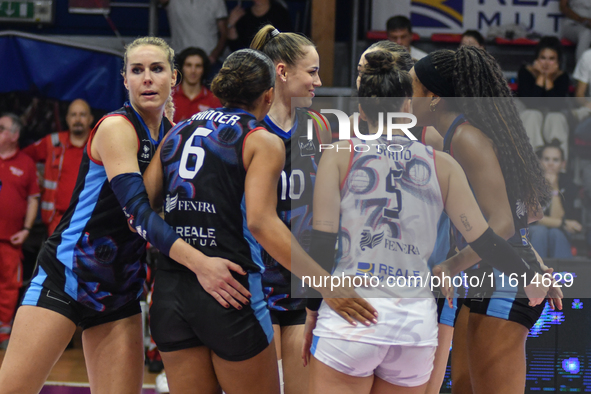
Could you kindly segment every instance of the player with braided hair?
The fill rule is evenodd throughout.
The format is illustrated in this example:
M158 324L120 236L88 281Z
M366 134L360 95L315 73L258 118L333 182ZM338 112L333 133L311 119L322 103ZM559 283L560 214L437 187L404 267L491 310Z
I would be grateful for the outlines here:
M435 51L415 64L412 70L414 97L422 97L413 102L413 110L420 125L433 125L444 137L444 151L451 153L464 169L478 203L491 228L508 241L528 265L537 272L549 271L537 258L527 239L528 222L539 219L542 212L540 207L548 198L548 190L540 167L523 127L500 68L492 56L486 52L472 47L463 47L455 51L445 50ZM525 385L525 341L529 330L540 316L543 306L527 302L526 287L505 287L499 290L493 287L471 289L459 315L454 334L452 365L453 392L470 393L502 392L507 393L522 393ZM454 274L475 264L479 259L455 228L455 242L461 252L435 269ZM498 257L484 260L477 269L479 275L492 273L498 279L501 272L510 273L513 269Z
M397 68L394 55L387 51L366 52L359 92L360 116L368 122L369 134L360 138L337 142L338 149L327 151L320 163L314 195L314 228L310 250L311 257L326 268L336 261L333 277L351 278L369 277L371 285L362 285L356 290L378 310L380 316L372 327L347 325L329 306L323 303L317 313L308 309L304 353L306 362L311 358L310 393L392 393L425 394L431 373L437 341L437 308L429 288L422 285L402 284L401 279L427 277L429 270L427 262L436 242L438 221L444 209L482 259L500 255L519 272L536 275L521 259L512 247L489 228L473 196L461 167L450 156L411 140L396 128L388 138L383 113L411 111L412 79L408 72ZM534 302L541 302L546 292L543 288L540 294ZM362 151L354 148L361 145L370 147ZM395 153L389 149L393 144L399 147ZM338 253L334 257L338 238ZM379 209L367 209L377 205Z

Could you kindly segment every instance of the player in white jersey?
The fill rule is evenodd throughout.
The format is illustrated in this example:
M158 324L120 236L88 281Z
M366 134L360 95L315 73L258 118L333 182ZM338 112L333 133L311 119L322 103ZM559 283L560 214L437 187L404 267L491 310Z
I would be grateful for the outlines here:
M497 254L511 262L516 271L532 277L538 274L524 263L504 240L494 234L485 221L473 196L461 167L447 154L438 152L406 137L401 130L394 129L391 140L384 134L375 139L386 127L386 112L410 112L412 81L408 72L397 69L392 53L378 51L365 54L367 63L362 71L360 90L360 116L368 122L369 134L367 140L354 139L337 143L334 149L326 151L318 170L314 202L314 229L310 254L322 265L334 261L334 246L338 235L339 251L333 277L365 279L352 283L365 283L356 291L371 302L379 314L377 324L370 326L351 326L324 304L317 313L308 309L306 339L313 328L314 338L304 344L304 349L311 347L310 393L424 393L433 367L433 358L437 343L437 322L436 305L430 291L427 261L435 245L438 219L444 210L481 257ZM538 303L543 300L546 289L536 287L537 294L527 294Z

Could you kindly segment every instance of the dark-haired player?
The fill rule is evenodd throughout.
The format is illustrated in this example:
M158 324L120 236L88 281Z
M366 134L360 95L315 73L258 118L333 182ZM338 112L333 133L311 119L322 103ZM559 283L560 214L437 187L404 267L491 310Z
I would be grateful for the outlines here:
M547 268L537 262L536 256L527 239L528 222L541 214L540 203L547 199L548 192L541 170L511 99L511 93L494 58L484 51L465 45L456 51L442 50L434 52L417 62L411 72L414 80L414 96L413 109L420 125L433 125L444 137L444 151L449 151L464 169L478 203L491 228L510 243L528 265L540 272ZM469 298L462 306L455 329L452 367L453 391L458 393L487 392L520 393L525 385L525 342L528 331L540 316L543 306L529 304L522 283L520 287L470 289ZM453 258L454 272L470 267L480 260L462 236L455 229L455 243L463 251ZM469 275L492 274L498 280L501 271L511 273L511 267L501 268L502 258L488 259ZM444 270L451 266L444 263Z

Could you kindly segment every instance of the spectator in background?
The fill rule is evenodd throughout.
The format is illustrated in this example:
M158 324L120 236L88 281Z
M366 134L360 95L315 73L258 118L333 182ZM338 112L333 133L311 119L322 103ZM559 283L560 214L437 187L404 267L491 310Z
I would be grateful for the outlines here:
M543 218L534 225L530 226L530 242L542 258L573 258L568 235L582 231L582 226L575 218L574 200L577 193L577 188L567 175L561 172L565 167L566 163L560 141L555 139L541 148L536 152L540 160L545 173L545 177L552 189L552 197L550 205L545 209Z
M180 69L182 82L173 89L173 100L175 107L174 118L174 122L177 123L190 117L194 114L212 108L217 108L222 106L220 101L208 88L205 83L211 65L207 54L201 48L189 47L182 51L177 58L177 64Z
M22 125L20 120L16 115L8 113L0 116L0 179L2 183L2 189L0 193L0 349L6 349L19 296L19 289L22 284L22 245L29 234L37 214L39 193L35 164L30 158L19 150L18 142Z
M227 10L224 0L159 0L162 5L166 7L170 26L172 39L171 46L177 53L188 47L197 47L202 48L207 54L212 65L216 63L222 54L226 44L227 34Z
M560 0L560 10L566 17L562 23L562 33L563 37L577 43L576 52L576 60L579 61L586 50L589 49L591 42L591 1L587 0Z
M567 96L570 83L569 75L560 69L562 57L562 47L558 38L550 36L546 36L541 38L536 48L535 54L536 58L532 64L522 66L518 73L518 95L527 108L520 115L530 142L535 149L542 147L545 143L557 138L560 142L566 160L568 156L568 139L569 131L568 122L564 114L558 111L566 108L566 100L555 100L532 99L533 98L563 98Z
M261 27L268 24L275 26L280 32L290 32L293 30L289 13L287 7L278 0L254 0L252 6L246 10L239 4L231 11L228 20L228 43L231 50L234 51L245 48L249 48L252 40Z
M66 120L69 130L50 134L24 149L23 152L30 156L35 162L45 162L45 167L41 203L42 222L47 226L48 235L51 235L59 223L70 202L72 196L84 150L93 122L93 118L90 107L87 102L81 99L76 99L70 105L66 116Z
M573 111L576 117L580 121L591 115L591 102L588 101L587 95L591 95L591 89L589 85L591 81L591 50L586 50L577 63L572 77L576 80L575 95L577 103L580 107L574 110Z
M473 46L480 49L485 49L484 46L485 41L483 36L476 30L466 30L462 35L460 46Z
M390 18L387 22L386 27L388 39L406 48L410 52L412 59L418 60L426 56L427 53L410 45L413 37L412 29L412 25L409 19L404 16L398 15Z

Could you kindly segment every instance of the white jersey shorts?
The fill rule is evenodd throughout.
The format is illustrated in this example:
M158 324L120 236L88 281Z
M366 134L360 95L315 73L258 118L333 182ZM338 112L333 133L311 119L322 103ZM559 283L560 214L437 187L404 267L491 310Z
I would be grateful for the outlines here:
M374 375L391 384L404 387L415 387L425 384L429 379L431 374L436 346L379 345L332 338L314 336L312 345L311 352L316 359L326 365L342 373L356 377L366 377Z

